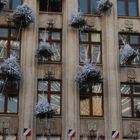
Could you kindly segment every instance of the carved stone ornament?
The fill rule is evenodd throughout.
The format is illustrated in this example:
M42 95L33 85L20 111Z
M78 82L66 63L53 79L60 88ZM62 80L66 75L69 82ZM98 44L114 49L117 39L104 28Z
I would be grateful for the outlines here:
M131 82L135 82L136 80L136 74L135 70L130 69L128 70L127 71L127 81Z

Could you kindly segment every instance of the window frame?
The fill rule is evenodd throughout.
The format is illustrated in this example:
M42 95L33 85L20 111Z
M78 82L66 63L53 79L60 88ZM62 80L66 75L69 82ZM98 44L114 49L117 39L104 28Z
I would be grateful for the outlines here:
M93 44L93 46L96 45L100 45L100 60L99 61L101 62L92 62L93 64L102 65L102 35L101 31L82 31L84 32L79 32L79 63L82 64L85 62L81 62L80 59L80 45L83 44L88 44L89 45L88 56L88 60L89 58L91 63L92 57L92 49L91 49ZM100 42L93 42L91 39L91 34L95 34L93 33L97 34L96 33L100 34ZM88 41L81 41L80 38L80 33L88 33Z
M140 118L140 117L135 117L134 113L135 113L135 111L134 108L136 107L134 106L134 100L132 99L137 98L137 97L140 98L140 94L137 95L137 94L135 94L133 93L133 87L134 85L139 85L140 86L140 83L129 83L129 82L121 82L121 84L120 85L129 85L130 86L130 94L122 94L121 91L120 92L121 93L121 101L123 97L129 97L131 99L131 117L128 116L124 116L122 115L122 118ZM122 109L121 109L121 114L122 114ZM122 104L121 104L121 108L122 108ZM121 89L120 90L121 90Z
M140 34L138 33L122 32L121 32L117 35L122 35L123 37L123 35L127 36L127 41L133 49L134 48L135 48L139 50L140 53L140 51ZM138 37L139 41L138 44L131 44L130 41L130 36L134 36L132 35L137 36L139 37L139 39ZM127 65L128 66L133 67L137 66L140 67L140 62L139 64L135 64L131 63L132 64L128 64L124 65L125 64L122 65L120 64L121 67L123 67ZM119 40L121 39L118 39L118 43L119 47L120 50L120 45L124 45L123 44L122 40L120 44Z
M7 52L6 56L7 54L6 58L4 58L5 59L9 58L10 56L10 49L11 51L10 41L18 41L19 43L19 59L16 60L19 62L20 62L21 56L21 33L22 32L18 31L19 36L18 39L16 35L16 37L11 37L12 30L15 29L16 32L16 28L12 26L0 26L0 28L5 29L9 30L8 31L8 36L6 37L0 37L0 40L7 40L7 47L6 45L7 49L6 47L6 54ZM4 62L3 61L3 58L0 58L0 62Z
M138 15L134 16L130 16L129 13L129 0L124 0L125 2L125 6L126 10L125 11L125 15L118 15L118 14L117 12L118 17L123 17L127 16L132 17L139 17L139 11L138 0L136 0L137 13L136 14ZM117 7L118 5L118 0L117 2ZM118 11L118 8L117 9Z
M80 91L80 88L79 91L80 93L79 94L80 98L86 96L84 97L88 97L89 101L89 115L81 115L81 110L80 113L80 117L95 117L102 118L104 115L104 94L102 93L104 93L103 88L103 83L98 83L101 84L102 92L100 93L98 93L92 92L92 88L91 86L89 90L91 91L88 92L84 91L86 92L82 91L84 92ZM101 105L102 111L102 115L98 116L99 115L93 115L93 104L92 97L95 97L93 96L97 96L101 97L102 101ZM79 102L79 111L80 109L80 100Z
M38 60L39 65L40 63L43 64L41 63L48 64L61 64L62 62L62 29L58 29L54 28L50 29L40 28L39 27L38 32L40 35L40 31L45 31L49 32L48 37L48 41L45 42L50 43L54 43L52 42L57 43L57 42L60 43L60 61L54 61L50 59L52 58L50 58L47 60L39 60L39 57ZM51 39L51 36L52 32L59 32L60 34L60 40L55 40ZM38 47L40 42L41 41L40 37L38 37Z
M57 13L62 13L62 0L60 0L61 2L60 1L61 7L59 12L57 11L51 11L51 9L49 5L47 9L48 10L44 10L42 11L41 9L41 5L39 0L39 11L42 12L47 12L52 13L50 12L54 13L52 12ZM51 0L47 0L47 2L49 1Z
M0 112L0 114L18 114L19 110L18 111L19 107L19 91L20 83L17 79L18 83L18 89L12 90L14 89L11 90L10 88L9 90L6 84L3 90L3 93L2 93L4 97L4 112ZM17 99L17 112L15 113L11 112L13 113L9 113L8 110L8 95L16 95ZM6 83L7 85L8 79L7 81L5 77L4 79L1 75L0 80L3 80L5 85ZM9 82L14 82L12 80ZM14 94L11 93L15 92L14 93Z
M43 95L48 95L47 98L47 99L50 104L51 99L51 95L59 95L60 97L60 114L55 114L55 116L61 116L62 114L62 80L58 79L48 79L50 78L40 79L41 78L37 79L37 99L38 101L39 96L38 95L42 93L42 92L45 94ZM44 81L48 81L48 90L47 91L39 91L38 88L38 84L40 80L41 82ZM60 91L51 91L51 84L49 83L54 82L56 81L60 83Z

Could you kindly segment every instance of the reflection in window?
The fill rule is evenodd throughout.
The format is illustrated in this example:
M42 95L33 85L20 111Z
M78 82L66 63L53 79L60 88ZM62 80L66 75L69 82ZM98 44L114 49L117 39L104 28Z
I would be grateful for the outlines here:
M80 90L80 115L85 116L94 116L98 117L103 116L103 91L102 87L103 87L101 83L97 85L92 85L92 86L87 89L89 90Z
M120 34L125 40L125 41L129 43L131 47L135 49L138 54L133 60L134 61L130 62L132 63L127 65L139 65L140 63L140 35L138 34L131 33L127 33L123 34L125 33L120 33ZM121 48L123 45L123 43L120 39L119 41L119 47Z
M61 81L59 80L54 80L50 79L52 80L48 79L50 80L38 80L38 100L45 97L52 106L54 108L55 112L55 114L61 114Z
M0 27L0 58L3 59L9 58L11 55L16 57L19 61L20 57L20 42L19 40L20 38L17 39L17 35L19 34L15 28L9 27L10 28L6 27Z
M0 95L0 112L4 112L4 104L5 98L3 94L1 92Z
M17 6L22 4L22 0L8 0L8 4L6 5L5 9L15 10L17 7Z
M138 84L121 84L121 94L122 98L121 102L122 106L122 116L125 117L140 117L140 85Z
M59 30L50 30L48 31L44 29L40 29L39 32L39 44L42 42L46 42L50 44L53 52L53 55L52 56L47 58L43 57L40 56L38 59L39 61L44 62L60 62L61 60L61 49L62 45L61 38L61 31Z
M101 63L101 35L100 33L84 32L80 32L80 62L83 62L88 59L92 62L95 63Z

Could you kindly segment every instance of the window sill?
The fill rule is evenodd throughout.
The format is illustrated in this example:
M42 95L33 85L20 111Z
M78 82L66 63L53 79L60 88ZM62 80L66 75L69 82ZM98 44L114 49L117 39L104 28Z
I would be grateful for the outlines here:
M101 15L89 14L82 14L83 16L92 17L103 17Z
M96 116L80 116L80 119L93 119L104 120L104 117L102 116L96 117L98 116L94 117Z
M62 15L62 12L51 12L43 11L39 11L39 14L43 14L54 15Z
M140 65L120 65L121 68L127 68L125 67L132 68L140 68Z
M138 121L136 120L140 121L140 118L128 117L123 117L122 120L127 121L127 120L130 121Z
M0 117L18 117L18 114L16 113L0 113Z
M131 16L118 16L118 18L122 19L126 18L124 19L140 19L140 17L138 16L133 16L135 17Z

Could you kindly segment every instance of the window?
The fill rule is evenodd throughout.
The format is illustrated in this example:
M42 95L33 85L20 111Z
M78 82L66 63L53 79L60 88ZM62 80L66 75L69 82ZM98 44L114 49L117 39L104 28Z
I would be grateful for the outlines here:
M101 56L101 34L98 32L80 32L80 62L84 62L86 59L90 59L92 63L102 63Z
M19 61L20 57L20 40L16 38L20 38L16 35L19 34L16 29L8 27L0 27L0 59L4 59L10 57L10 55L16 56L16 57Z
M0 140L13 140L17 140L17 136L13 135L9 134L11 135L7 135L6 134L5 139L4 138L4 136L0 135Z
M118 0L118 16L138 16L138 0Z
M51 56L50 58L44 59L46 58L41 58L40 56L39 61L48 62L61 62L61 55L62 39L61 30L50 30L46 31L45 29L40 29L39 32L39 43L44 42L44 41L50 44L52 48L53 52L53 56Z
M38 80L38 99L43 97L45 96L48 100L48 101L52 106L55 110L56 112L56 114L60 115L61 113L61 81L59 80L54 80L50 79L52 80L48 79L50 80Z
M4 8L6 9L15 10L17 6L22 4L22 0L8 0L8 3L6 7Z
M60 0L39 0L39 7L40 11L53 12L61 12L62 10L62 1Z
M103 86L101 83L97 85L94 85L91 87L85 90L85 89L80 90L80 115L83 116L103 116Z
M18 111L18 99L19 87L19 83L18 81L8 80L9 81L1 79L0 80L0 92L1 90L0 95L0 113L17 113Z
M122 110L122 117L140 117L140 84L135 84L121 83L121 96L122 100L121 98Z
M135 49L136 50L138 54L137 57L136 56L130 65L139 65L140 63L140 35L138 34L134 34L130 33L132 34L124 33L125 34L121 33L120 35L124 38L122 39L125 39L127 43L129 43L131 47ZM118 38L120 39L119 42L119 47L122 47L124 45L121 39L122 38Z
M37 140L60 140L60 137L58 136L49 136L49 139L48 136L37 136Z
M82 13L87 14L95 14L96 13L97 1L99 0L79 0L79 9L80 9Z

